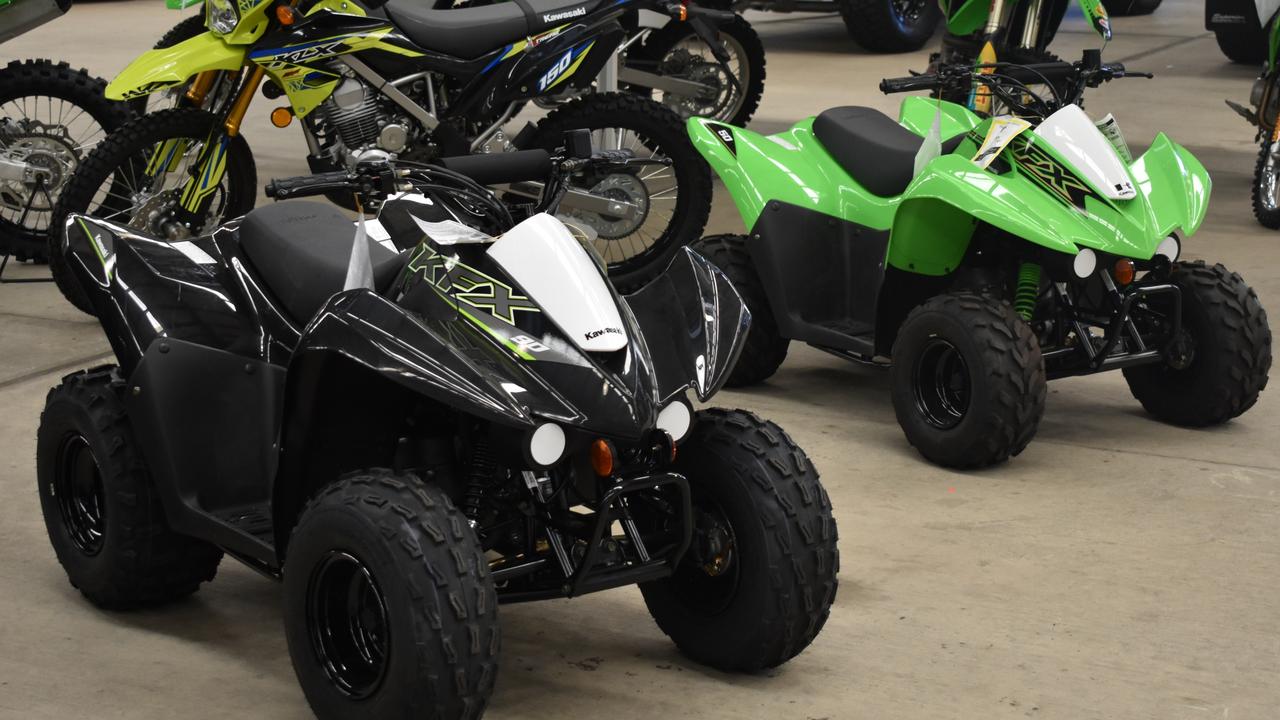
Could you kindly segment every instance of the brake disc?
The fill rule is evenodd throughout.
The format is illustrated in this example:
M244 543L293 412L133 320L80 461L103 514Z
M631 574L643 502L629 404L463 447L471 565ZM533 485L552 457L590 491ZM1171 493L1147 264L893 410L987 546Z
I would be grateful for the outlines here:
M34 210L51 210L53 202L78 165L81 153L63 125L48 125L34 120L24 119L17 122L9 122L4 133L5 154L8 159L26 164L35 170L25 180L7 180L0 184L0 206L21 211L30 208ZM43 188L40 192L36 192L37 187Z

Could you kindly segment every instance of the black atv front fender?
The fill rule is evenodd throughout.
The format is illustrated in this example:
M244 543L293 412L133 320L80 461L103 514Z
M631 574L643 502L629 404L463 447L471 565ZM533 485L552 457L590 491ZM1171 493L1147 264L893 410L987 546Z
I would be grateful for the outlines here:
M726 276L708 260L685 247L676 256L663 274L638 291L624 298L640 328L652 360L660 394L664 400L690 387L694 389L700 400L706 401L721 388L741 353L750 325L750 313L741 297Z

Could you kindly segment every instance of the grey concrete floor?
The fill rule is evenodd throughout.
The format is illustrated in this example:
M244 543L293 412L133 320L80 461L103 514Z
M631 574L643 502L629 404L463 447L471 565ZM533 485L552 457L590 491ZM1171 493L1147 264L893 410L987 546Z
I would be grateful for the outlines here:
M1280 706L1280 448L1280 402L1273 388L1248 415L1221 428L1197 431L1168 427L1145 417L1117 374L1056 382L1039 435L1026 452L1003 467L976 473L952 473L925 464L905 442L893 418L884 375L798 346L778 376L757 390L722 393L717 404L750 408L781 423L812 456L832 497L841 533L841 588L828 625L809 650L784 667L760 676L724 675L683 660L651 622L635 589L622 589L578 600L505 607L502 670L489 717L762 718L1275 718ZM0 718L309 718L292 673L280 627L278 586L227 560L217 580L188 602L153 612L111 614L94 610L67 584L44 535L35 492L32 440L44 393L66 371L100 361L107 346L97 326L62 303L50 286L6 286L0 294ZM1161 129L1196 153L1214 176L1213 201L1203 231L1188 243L1189 253L1238 268L1280 318L1280 236L1256 226L1247 207L1255 150L1250 129L1221 103L1247 97L1254 70L1228 65L1201 26L1202 3L1167 0L1151 18L1118 18L1107 58L1158 73L1158 79L1121 81L1088 96L1092 113L1115 112L1129 140L1140 149ZM875 92L878 79L925 67L925 53L874 57L849 46L838 18L751 14L769 52L765 100L753 127L771 131L835 104L868 104L892 111L898 100ZM67 18L2 47L8 57L54 56L109 77L179 18L154 1L78 4ZM246 129L263 179L305 171L300 134L271 129L260 101ZM1075 14L1065 25L1056 51L1069 58L1094 41ZM734 231L741 223L721 196L709 231ZM19 268L15 275L39 275L43 268Z

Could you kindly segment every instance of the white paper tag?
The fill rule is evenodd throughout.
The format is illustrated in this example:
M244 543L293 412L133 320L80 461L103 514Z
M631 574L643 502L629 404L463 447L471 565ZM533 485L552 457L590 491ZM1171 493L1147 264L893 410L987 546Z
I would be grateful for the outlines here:
M1133 158L1128 145L1124 138L1117 121L1112 114L1108 114L1099 120L1095 124L1104 137L1110 142L1123 162L1127 165L1132 164Z
M986 169L1007 145L1022 132L1031 127L1031 123L1024 119L1006 115L993 117L987 135L972 161L981 168Z
M424 221L411 215L414 221L422 231L436 243L440 245L473 244L491 243L495 241L494 237L458 222L450 220L435 222Z

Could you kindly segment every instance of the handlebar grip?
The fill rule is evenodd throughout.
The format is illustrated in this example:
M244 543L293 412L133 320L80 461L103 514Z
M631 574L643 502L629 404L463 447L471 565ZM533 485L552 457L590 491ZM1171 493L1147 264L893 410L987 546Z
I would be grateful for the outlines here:
M466 176L483 185L490 185L533 180L544 180L550 175L552 167L551 155L548 151L540 149L522 150L522 151L449 157L439 159L438 163L447 169Z
M887 94L935 88L939 81L938 75L932 74L923 74L917 76L883 79L879 86L881 92Z
M338 171L277 179L273 180L266 185L265 190L266 195L276 200L281 200L322 194L327 191L345 189L353 183L353 177L344 171Z

